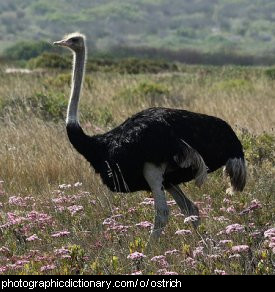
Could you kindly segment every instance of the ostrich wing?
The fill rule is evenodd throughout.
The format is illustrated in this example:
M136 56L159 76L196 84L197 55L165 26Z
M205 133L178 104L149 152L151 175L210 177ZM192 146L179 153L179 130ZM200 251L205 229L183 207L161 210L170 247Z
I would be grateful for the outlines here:
M207 171L208 169L201 155L193 148L184 141L184 140L180 139L179 143L181 144L181 151L177 154L173 156L174 160L179 167L184 168L192 167L196 172L195 175L195 182L197 186L201 186L204 182L207 176Z

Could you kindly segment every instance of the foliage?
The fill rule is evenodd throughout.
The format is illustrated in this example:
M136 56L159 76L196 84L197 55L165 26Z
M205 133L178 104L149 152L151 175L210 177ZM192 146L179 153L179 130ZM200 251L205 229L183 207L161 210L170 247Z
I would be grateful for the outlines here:
M252 135L246 131L243 131L242 135L242 139L244 150L245 148L246 157L249 162L253 164L260 165L266 161L270 162L273 166L275 163L275 156L274 158L275 150L275 138L274 136L267 133L263 133L263 134L258 136Z
M39 56L41 54L46 51L51 51L52 47L49 43L42 41L37 42L25 41L21 41L11 46L4 51L4 55L7 59L18 60L28 60L35 57Z
M265 70L265 75L268 76L271 80L275 80L275 68L270 68Z
M141 59L135 58L126 58L128 59L123 59L119 60L115 66L113 66L113 70L118 72L119 73L137 74L144 73L157 73L173 71L177 71L178 69L176 65L164 61L158 60Z
M29 60L28 64L27 64L29 68L33 69L38 68L54 68L67 69L71 67L71 61L64 57L58 54L52 53L43 53L43 54L37 57L30 60Z
M156 83L148 82L142 82L133 88L123 90L115 99L117 99L121 100L130 106L136 106L140 104L145 104L151 106L155 106L160 105L164 102L165 98L168 98L170 94L168 89L164 86L160 84Z
M172 63L159 60L155 60L132 58L119 59L99 58L91 58L87 60L86 70L96 72L96 71L107 72L113 72L123 74L129 74L152 73L157 73L173 71L178 71L177 65ZM55 53L43 53L37 57L32 59L27 62L27 67L32 69L41 68L46 68L67 69L71 68L71 60L67 56L63 56Z
M273 54L275 40L274 17L275 6L273 0L258 1L244 0L238 0L231 3L223 0L199 0L195 1L183 0L177 0L172 3L165 1L137 1L119 0L115 2L110 0L105 1L97 0L92 1L84 0L73 1L69 0L55 1L51 3L45 0L11 0L7 2L2 1L0 8L0 34L5 47L12 42L14 43L20 40L46 39L52 41L71 31L79 30L87 34L92 48L107 49L122 44L127 47L147 47L176 49L189 48L208 52L228 50L261 55L265 53Z

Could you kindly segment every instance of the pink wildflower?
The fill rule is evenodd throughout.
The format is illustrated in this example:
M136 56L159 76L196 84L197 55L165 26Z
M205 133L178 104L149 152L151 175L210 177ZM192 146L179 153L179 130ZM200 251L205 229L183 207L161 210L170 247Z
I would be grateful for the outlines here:
M113 218L109 217L111 218L106 218L103 222L102 224L105 225L109 226L112 225L116 224L116 222Z
M203 255L203 248L204 250L203 246L199 246L195 248L193 252L193 256L194 258L198 256Z
M250 236L254 238L260 237L262 233L258 230L254 230L256 231L249 233Z
M71 203L71 198L67 196L58 196L60 197L54 198L51 200L56 204L61 205L59 204Z
M237 254L231 255L230 254L229 259L236 258L240 258L241 257L240 254L236 253Z
M29 241L42 240L35 234L32 235L26 238L26 241Z
M232 240L220 240L219 243L219 245L228 245L232 244Z
M62 184L58 186L60 190L61 189L68 189L72 187L71 184Z
M264 233L264 237L266 238L270 238L275 237L275 228L273 228L266 230Z
M249 250L249 246L247 245L236 245L238 246L234 246L233 245L232 250L234 253L247 252Z
M259 200L256 199L252 200L249 206L239 213L242 215L249 213L250 213L255 210L258 209L262 208L262 206Z
M197 263L197 261L191 257L187 257L183 262L185 262L183 263L193 268L195 268L195 267Z
M19 268L25 266L23 265L27 264L31 262L28 260L23 259L21 260L16 261L15 265Z
M177 230L175 233L175 234L180 235L188 235L192 234L192 231L187 229L188 230L183 229L181 230Z
M225 271L223 270L221 270L215 269L214 272L216 275L227 275Z
M158 262L166 258L165 257L164 255L158 255L160 256L155 256L151 258L151 261L154 262Z
M173 271L167 271L162 274L164 275L178 275L178 273Z
M54 252L55 255L60 257L63 258L71 258L70 253L70 251L66 248L63 247L59 249L55 249Z
M136 212L137 208L133 207L130 207L128 210L129 215L130 214Z
M9 248L4 246L3 245L0 249L0 253L2 253L6 256L12 255L11 254L11 252Z
M213 217L214 220L219 222L223 222L230 221L229 219L224 217L225 216L220 216L218 217Z
M193 252L193 256L194 258L198 256L203 255L203 251L204 247L199 246L198 248L197 246Z
M234 232L243 232L244 230L244 226L243 226L239 224L231 224L233 225L228 225L225 229L226 234L230 234Z
M225 211L228 213L235 213L236 211L234 206L232 205L233 206L229 206L228 209L227 207Z
M96 205L96 200L90 200L90 202L92 205Z
M82 183L80 182L76 182L74 185L74 187L78 187L82 186Z
M158 270L157 271L157 272L159 275L163 275L166 271L167 273L167 269L160 269Z
M51 237L56 238L57 238L70 235L70 232L65 230L64 231L60 231L58 232L52 233Z
M145 257L147 256L142 253L138 252L134 252L130 254L126 257L129 259L134 260L139 260L145 258L147 258Z
M116 232L124 233L128 231L128 230L131 226L119 224L115 224L115 225L109 227L109 230L118 231Z
M169 267L169 263L166 260L166 259L164 255L160 255L158 256L153 256L155 257L151 258L151 261L157 263L161 268L165 268Z
M173 250L169 250L165 252L165 256L168 255L172 255L179 254L179 250L175 249Z
M206 256L210 259L211 259L215 260L221 257L221 255L217 254L211 254Z
M54 270L56 267L57 266L53 264L49 264L51 265L42 266L40 270L41 272L46 271Z
M153 224L150 222L146 221L142 221L142 222L136 224L136 226L143 228L152 228Z
M272 252L275 253L275 228L273 228L266 230L264 233L264 237L268 239L267 241L268 243L268 247L271 248Z
M152 198L146 198L143 200L144 201L139 204L142 205L149 205L153 206L154 204L154 199Z
M136 271L132 273L130 274L132 275L143 275L142 271Z
M14 213L8 212L7 215L8 219L8 223L7 221L8 226L13 225L20 224L26 220L26 218L24 217L18 216L18 215Z
M69 206L67 209L70 211L71 215L74 215L78 212L82 210L83 210L83 206L79 205L72 205L73 206Z
M0 274L2 274L6 272L7 271L7 267L5 266L0 266ZM0 194L1 194L1 193L0 192Z
M18 206L22 206L22 207L26 206L26 204L23 198L19 196L11 196L9 199L9 204Z
M47 225L52 224L52 220L53 221L51 216L45 213L40 213L36 211L33 210L26 215L26 219L32 223L32 224L35 223L39 225L41 227L43 227Z
M233 202L227 198L225 198L224 197L223 202L227 204L231 204Z

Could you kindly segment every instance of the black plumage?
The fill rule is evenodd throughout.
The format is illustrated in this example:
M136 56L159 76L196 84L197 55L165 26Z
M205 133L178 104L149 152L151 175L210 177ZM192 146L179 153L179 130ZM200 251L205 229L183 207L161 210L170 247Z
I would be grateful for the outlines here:
M184 141L200 154L208 168L208 172L212 172L224 165L231 158L239 158L244 159L244 155L241 144L231 127L224 121L218 118L210 116L177 109L159 108L150 108L136 114L117 127L104 134L90 137L85 134L78 124L67 124L67 130L68 136L72 144L90 163L97 173L101 175L102 180L108 187L111 191L128 192L132 192L142 190L151 190L143 175L143 170L145 162L150 162L157 165L163 163L167 164L167 169L164 175L164 185L177 184L190 181L195 178L195 173L191 166L187 168L180 167L175 160L175 156L181 157L186 147Z

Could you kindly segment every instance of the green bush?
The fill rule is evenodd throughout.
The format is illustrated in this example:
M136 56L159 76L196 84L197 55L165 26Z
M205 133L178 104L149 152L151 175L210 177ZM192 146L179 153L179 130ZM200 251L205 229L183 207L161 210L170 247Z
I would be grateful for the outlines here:
M117 71L119 73L137 74L144 73L158 73L170 71L178 71L178 69L177 65L163 61L159 60L140 59L134 58L129 58L127 59L123 59L119 61L113 71Z
M71 60L58 54L52 53L48 53L46 52L41 55L37 57L30 60L29 61L27 65L28 67L32 69L39 68L52 68L67 69L71 68Z
M230 80L226 80L218 82L213 85L213 88L218 90L221 91L231 92L232 91L249 91L253 89L253 84L251 81L243 79L228 79Z
M243 145L246 158L251 164L261 165L264 161L268 161L274 165L275 161L275 156L274 158L275 150L275 138L274 136L267 133L264 133L258 136L253 135L246 131L243 131L242 135L241 136L242 145Z
M24 115L31 113L40 118L44 120L50 120L56 122L61 119L65 119L67 104L68 104L67 99L63 94L50 93L46 95L43 93L36 93L23 99L21 96L15 96L11 99L0 99L0 115L3 116L7 113L16 115L20 112L24 113Z
M270 69L266 69L264 72L266 76L272 80L275 80L275 68L268 68Z
M119 96L116 97L116 99L120 99L123 103L127 102L126 103L131 106L136 106L142 104L140 103L145 103L146 105L153 106L157 106L163 104L169 95L169 91L164 85L152 82L142 82L133 88L127 89L121 92Z
M120 59L92 58L87 61L86 69L89 71L93 71L112 72L123 74L129 74L158 73L170 71L178 71L177 65L167 62L159 60L153 60L138 58L124 58Z
M32 111L41 116L43 119L57 121L65 118L68 100L65 98L63 94L52 94L46 95L42 93L37 93L27 99L27 103L30 107Z
M6 49L5 50L3 54L5 58L13 60L28 60L32 58L34 58L40 55L44 52L52 50L52 46L48 43L43 41L35 42L31 42L21 41L11 46Z

